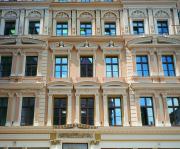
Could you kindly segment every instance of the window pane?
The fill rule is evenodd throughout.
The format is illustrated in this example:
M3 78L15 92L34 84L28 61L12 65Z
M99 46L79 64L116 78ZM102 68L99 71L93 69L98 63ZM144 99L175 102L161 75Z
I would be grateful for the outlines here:
M38 57L36 56L26 56L26 71L25 69L26 74L25 72L26 76L36 76L37 74L37 69Z
M15 31L16 33L15 28L16 21L7 21L5 22L4 35L15 35Z
M29 21L29 34L39 34L40 28L40 21Z
M5 126L6 122L7 113L8 103L8 98L6 97L0 97L0 126Z

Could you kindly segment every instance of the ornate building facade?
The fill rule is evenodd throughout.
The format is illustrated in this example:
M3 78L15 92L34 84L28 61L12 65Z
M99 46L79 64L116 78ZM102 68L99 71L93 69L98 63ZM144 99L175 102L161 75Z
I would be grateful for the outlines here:
M35 149L39 148L60 149L136 149L149 148L153 149L166 148L180 148L180 25L180 9L178 0L71 0L0 0L0 7L0 128L0 149Z

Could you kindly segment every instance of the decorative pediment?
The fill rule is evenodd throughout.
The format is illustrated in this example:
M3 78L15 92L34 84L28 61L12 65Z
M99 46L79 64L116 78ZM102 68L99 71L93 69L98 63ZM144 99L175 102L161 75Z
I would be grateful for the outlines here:
M146 16L144 12L140 10L136 10L132 11L132 12L130 16L133 18L145 18Z
M115 14L112 12L108 12L104 14L103 18L106 19L116 19L117 18L116 14Z
M13 45L26 44L35 44L42 45L46 44L46 42L38 39L29 38L25 37L19 37L17 38L0 38L0 45L11 45L9 44Z
M120 81L109 81L107 82L106 82L102 84L102 88L128 88L128 84Z
M80 14L79 18L81 19L92 20L93 19L93 15L89 12L84 12Z
M164 10L160 10L156 12L154 16L157 18L169 18L169 14L165 11Z
M69 19L69 15L67 13L63 12L58 12L56 15L56 19L59 20L57 19L68 20Z
M97 49L98 47L98 45L94 43L88 42L87 40L84 42L82 42L76 45L76 48L79 49Z
M111 40L111 41L105 43L99 46L101 46L101 49L107 49L118 48L120 49L124 46L118 42L118 43Z
M165 44L174 45L180 45L180 40L173 38L162 36L151 36L147 37L144 37L136 38L132 40L128 41L127 46L140 45L161 45Z
M31 11L28 15L28 17L33 18L41 18L41 13L39 11L35 10Z
M100 85L97 81L93 80L89 81L91 80L80 80L82 81L77 81L79 82L75 83L75 87L76 89L78 88L82 88L82 89L86 88L90 89L89 88L95 89L100 88Z
M65 80L59 80L53 81L48 84L48 89L61 89L59 88L63 89L61 88L65 89L63 88L69 89L67 88L72 89L73 87L72 82L68 80L63 79Z
M50 48L53 50L58 50L59 48L59 50L63 49L67 49L71 50L73 48L73 44L61 41L59 42L55 42L50 44Z
M7 18L17 18L17 13L14 11L7 11L9 12L5 13L4 17Z

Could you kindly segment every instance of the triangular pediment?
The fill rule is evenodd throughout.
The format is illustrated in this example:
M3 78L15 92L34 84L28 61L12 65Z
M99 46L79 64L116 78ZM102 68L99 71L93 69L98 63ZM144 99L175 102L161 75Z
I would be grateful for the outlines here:
M5 38L0 38L0 45L15 45L30 44L42 45L46 44L46 42L41 40L32 38L24 37L3 37Z
M150 45L158 45L156 44L161 45L165 44L176 45L180 45L180 40L177 40L179 39L163 36L149 36L147 37L141 37L133 39L129 41L128 41L127 45L129 46L138 45L147 45L145 44Z

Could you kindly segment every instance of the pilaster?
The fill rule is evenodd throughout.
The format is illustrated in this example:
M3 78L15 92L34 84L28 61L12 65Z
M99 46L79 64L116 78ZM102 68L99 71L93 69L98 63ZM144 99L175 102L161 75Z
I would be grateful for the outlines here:
M128 107L127 95L125 94L123 94L123 114L124 112L123 119L124 117L123 122L123 126L129 126L128 115L129 108Z
M16 126L20 126L21 116L22 102L22 94L20 93L16 93L16 97L15 110L15 114L14 121L13 125Z
M109 126L108 115L108 102L107 95L105 94L103 94L103 103L104 115L103 113L104 119L104 126Z
M95 112L96 110L95 115L95 126L100 126L100 112L99 108L100 110L99 105L100 107L99 102L99 94L95 94L95 109L96 107Z
M53 99L52 95L48 95L48 113L47 122L47 126L51 126L52 124L52 109Z
M68 94L68 103L67 116L67 124L72 124L72 95L70 94Z
M76 98L75 109L76 107L75 112L76 110L75 115L75 123L78 123L76 124L80 123L80 117L79 119L80 112L79 107L80 109L79 105L80 107L80 98L79 94L76 94Z

